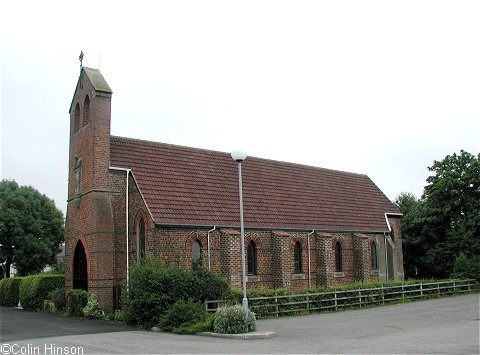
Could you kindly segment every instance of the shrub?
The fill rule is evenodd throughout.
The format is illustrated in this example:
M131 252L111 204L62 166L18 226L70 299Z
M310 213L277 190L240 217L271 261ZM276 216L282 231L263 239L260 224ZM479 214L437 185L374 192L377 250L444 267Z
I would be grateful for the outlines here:
M0 305L10 307L17 306L19 301L19 288L22 278L20 277L16 277L12 278L5 278L0 280Z
M228 285L226 281L217 276L205 271L200 270L192 272L185 271L180 269L169 269L160 261L153 259L146 258L139 264L134 265L131 269L129 281L129 290L128 297L125 304L125 315L127 323L132 324L137 324L146 328L150 328L158 323L169 307L179 300L189 300L202 302L208 299L216 299L221 298L228 289Z
M171 332L177 328L183 325L190 325L206 319L207 315L206 309L202 303L189 300L186 302L183 300L179 300L170 307L161 318L159 323L159 327L166 331Z
M213 328L214 332L218 333L229 334L234 334L250 332L256 330L256 321L255 314L249 310L247 315L239 304L231 306L227 306L218 308L215 314L215 319L213 324Z
M465 253L460 252L457 256L454 262L453 269L451 275L452 278L460 278L458 279L471 278L475 279L480 282L480 256L475 256L467 257Z
M114 320L120 322L124 322L125 320L125 312L122 310L116 310L114 314Z
M88 292L83 290L77 289L72 289L67 292L66 297L66 305L67 315L73 317L83 317L83 308L87 305L88 299Z
M52 301L54 303L56 311L62 311L65 309L66 303L65 293L63 288L59 288L50 292L48 296L48 299Z
M213 325L215 318L215 314L207 314L206 319L191 323L185 323L176 328L174 328L173 333L178 334L190 334L188 335L195 334L201 332L206 332L213 331Z
M52 291L58 288L62 288L64 285L64 275L44 274L40 274L36 275L28 276L22 278L19 289L19 299L23 309L35 311L42 310L43 306L44 300L48 298L48 294Z
M86 318L93 319L97 319L102 317L104 313L100 310L98 301L97 296L96 294L92 293L88 293L87 298L88 299L87 303L83 309L83 313Z

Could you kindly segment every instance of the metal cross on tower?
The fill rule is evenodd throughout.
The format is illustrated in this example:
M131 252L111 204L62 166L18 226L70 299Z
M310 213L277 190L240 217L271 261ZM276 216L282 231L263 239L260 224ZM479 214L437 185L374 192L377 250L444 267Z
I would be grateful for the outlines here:
M80 70L83 66L83 63L82 65L84 54L82 50L79 56L80 64Z

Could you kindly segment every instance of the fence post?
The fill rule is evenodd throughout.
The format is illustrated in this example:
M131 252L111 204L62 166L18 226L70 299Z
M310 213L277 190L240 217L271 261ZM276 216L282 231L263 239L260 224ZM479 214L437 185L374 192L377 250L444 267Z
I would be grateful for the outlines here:
M334 292L334 297L335 311L337 311L337 291Z
M440 284L437 280L437 293L440 294Z
M279 310L278 301L277 294L275 294L275 303L276 313L276 317L279 317Z
M404 287L403 283L402 286L402 298L405 298Z
M385 294L384 287L382 284L381 288L382 304L386 303L385 302Z
M467 282L468 287L468 291L471 291L471 285L470 281L472 280L468 279Z
M307 312L310 313L310 305L309 298L309 294L307 294Z
M420 294L423 299L423 283L420 283Z
M359 297L359 305L361 308L362 304L361 290L358 291Z

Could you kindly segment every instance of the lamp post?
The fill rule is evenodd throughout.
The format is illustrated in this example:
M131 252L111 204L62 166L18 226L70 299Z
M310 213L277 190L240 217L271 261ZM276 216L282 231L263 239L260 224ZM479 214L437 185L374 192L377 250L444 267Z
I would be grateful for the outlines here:
M242 179L241 164L247 157L247 153L243 151L238 150L234 150L231 154L232 159L236 161L238 165L239 187L240 213L241 242L241 247L242 269L242 286L243 292L242 307L245 313L249 312L248 311L248 300L246 296L246 281L245 258L244 232L243 213L243 204L242 183Z

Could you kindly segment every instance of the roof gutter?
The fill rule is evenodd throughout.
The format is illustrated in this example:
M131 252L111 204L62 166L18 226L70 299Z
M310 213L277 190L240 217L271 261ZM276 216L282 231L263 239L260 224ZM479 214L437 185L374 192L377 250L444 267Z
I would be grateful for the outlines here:
M313 228L306 228L284 227L276 226L260 227L257 226L253 227L247 227L244 229L255 230L260 230L264 231L279 230L294 232L311 232ZM386 230L369 230L329 229L315 228L314 230L317 232L342 233L365 233L382 234L386 232ZM210 228L213 224L205 224L171 223L164 223L160 222L155 224L160 227L185 228ZM217 229L222 228L239 229L239 226L231 225L216 225Z

